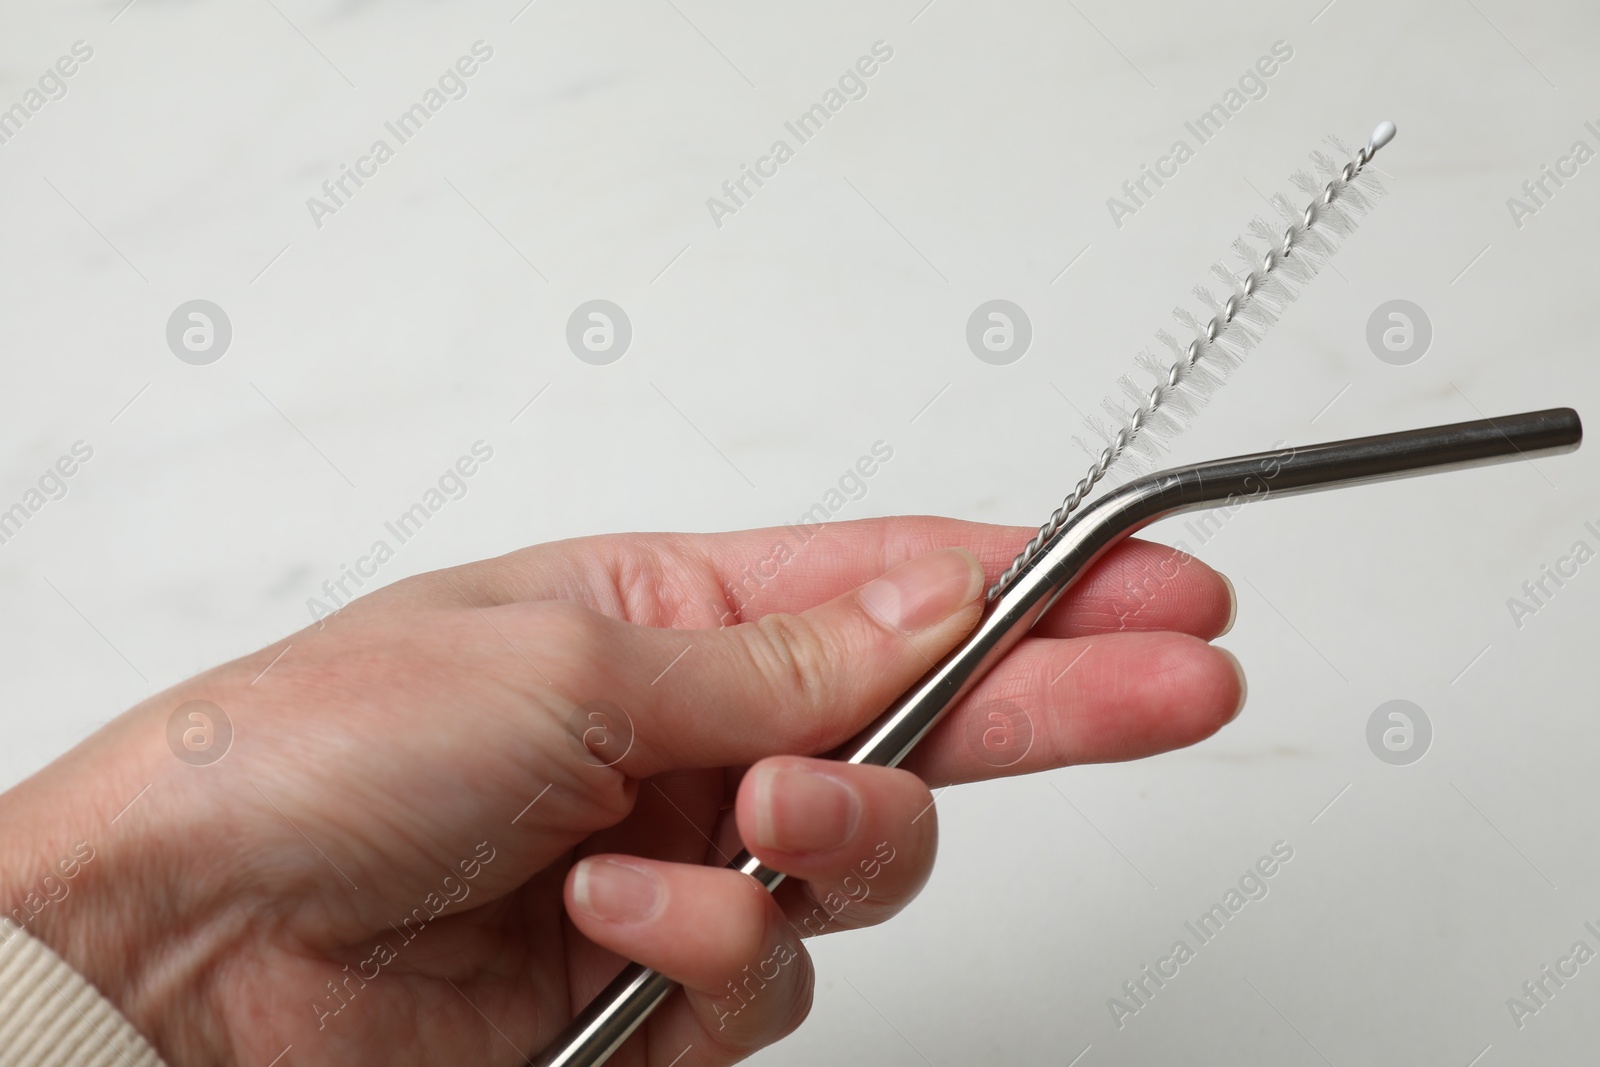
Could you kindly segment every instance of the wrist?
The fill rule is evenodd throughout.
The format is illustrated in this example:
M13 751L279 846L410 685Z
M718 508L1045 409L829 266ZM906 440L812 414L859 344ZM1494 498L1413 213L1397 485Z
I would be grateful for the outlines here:
M162 739L143 708L130 712L0 798L0 918L7 934L18 927L47 946L94 986L175 1066L208 1058L194 1055L208 1042L196 1042L197 1005L204 1002L210 959L195 947L206 941L198 932L205 925L190 886L179 885L170 873L178 867L170 850L183 844L182 829L170 823L162 787L170 771L171 753L153 751L147 738Z

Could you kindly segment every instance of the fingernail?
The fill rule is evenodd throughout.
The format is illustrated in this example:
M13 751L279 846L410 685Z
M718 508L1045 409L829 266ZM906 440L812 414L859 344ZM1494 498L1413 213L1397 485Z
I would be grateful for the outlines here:
M606 922L638 922L651 918L659 909L665 898L664 886L654 873L646 869L608 859L587 859L579 863L574 877L573 892L575 904L592 917Z
M1218 572L1219 576L1226 585L1229 596L1229 614L1226 624L1217 637L1224 636L1230 632L1234 625L1238 610L1238 600L1235 586L1225 574Z
M929 553L898 565L860 589L859 594L868 611L890 628L903 633L926 629L953 615L974 601L982 592L983 574L976 557L964 549L950 548Z
M859 822L861 804L855 790L841 779L796 765L764 764L755 768L755 811L754 844L760 847L789 852L818 852L840 847L851 839Z
M1218 651L1228 658L1234 669L1239 681L1239 696L1238 703L1232 714L1227 721L1230 722L1237 717L1242 710L1247 700L1248 690L1247 680L1242 664L1236 656L1228 650L1219 648Z

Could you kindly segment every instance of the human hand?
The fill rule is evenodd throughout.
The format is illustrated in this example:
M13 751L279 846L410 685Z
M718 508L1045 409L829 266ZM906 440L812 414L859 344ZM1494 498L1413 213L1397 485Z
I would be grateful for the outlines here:
M203 1064L290 1065L522 1064L632 958L684 984L613 1060L619 1066L731 1064L792 1030L808 1011L814 974L801 936L877 924L903 908L928 879L937 838L929 787L1155 753L1203 740L1237 713L1245 690L1235 659L1205 642L1232 624L1233 592L1206 564L1149 542L1126 541L1098 563L898 770L813 760L853 736L955 645L980 617L983 591L1032 531L928 518L901 518L715 535L618 535L554 543L393 583L282 642L193 678L127 712L0 800L0 904L89 978L179 1067ZM168 748L168 719L194 699L215 703L233 725L231 749L209 766L183 762ZM1032 744L1000 760L974 742L1000 700L1027 710ZM790 877L773 895L721 864L743 847ZM62 882L63 861L88 845L90 857Z

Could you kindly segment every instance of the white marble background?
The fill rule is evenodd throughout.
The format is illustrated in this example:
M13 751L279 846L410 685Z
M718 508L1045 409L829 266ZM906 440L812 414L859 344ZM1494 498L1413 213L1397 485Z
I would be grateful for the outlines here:
M1243 226L1326 134L1357 141L1386 116L1402 131L1378 161L1392 193L1176 448L1178 461L1563 404L1600 419L1596 279L1600 162L1590 162L1519 228L1505 202L1600 122L1600 13L1590 4L1467 0L1121 4L1109 0L760 5L711 0L541 1L35 0L0 11L0 107L9 106L79 39L94 56L0 153L0 508L12 504L79 439L94 457L0 552L1 784L20 779L142 696L304 625L307 598L478 438L493 443L495 460L384 571L385 580L555 537L622 529L725 529L793 520L879 438L896 456L840 517L925 511L1020 524L1041 521L1085 463L1069 440L1094 405ZM1576 455L1274 503L1239 513L1200 554L1239 585L1239 624L1225 640L1251 674L1247 712L1208 743L1160 758L964 788L942 796L943 861L923 897L899 922L821 942L814 1015L759 1063L1028 1064L1544 1064L1589 1058L1600 1031L1600 963L1590 964L1519 1029L1505 1002L1600 920L1595 649L1600 563L1591 563L1518 629L1505 602L1600 521L1594 445ZM1296 850L1270 889L1120 1030L1106 1003L1279 839ZM495 57L338 215L316 229L304 201L480 38ZM704 202L879 39L894 58L747 206L717 229ZM1104 202L1280 39L1294 57L1137 215L1114 227ZM981 364L963 341L967 315L993 296L1022 304L1036 329L1030 352L1009 367ZM562 331L574 306L598 296L625 307L636 336L620 363L590 367L568 352ZM180 363L164 341L168 315L197 296L219 303L233 323L232 347L209 367ZM1368 715L1394 697L1424 707L1436 736L1420 763L1391 768L1366 747ZM1425 308L1436 337L1420 362L1392 367L1367 349L1367 317L1393 297Z

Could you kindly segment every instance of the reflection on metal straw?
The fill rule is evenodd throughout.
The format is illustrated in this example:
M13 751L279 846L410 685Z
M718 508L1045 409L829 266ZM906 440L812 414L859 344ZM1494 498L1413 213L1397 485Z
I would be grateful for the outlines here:
M1018 641L1097 559L1126 537L1156 520L1195 509L1574 451L1582 441L1581 421L1573 409L1561 408L1248 455L1166 470L1132 481L1086 508L1059 530L1026 565L1006 583L969 637L834 758L853 763L896 766ZM632 962L532 1061L533 1067L594 1067L605 1062L676 986L674 981ZM772 890L785 878L742 851L730 864Z

